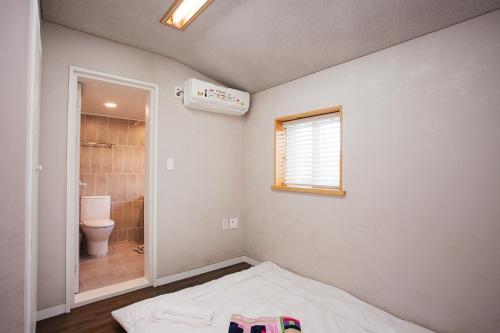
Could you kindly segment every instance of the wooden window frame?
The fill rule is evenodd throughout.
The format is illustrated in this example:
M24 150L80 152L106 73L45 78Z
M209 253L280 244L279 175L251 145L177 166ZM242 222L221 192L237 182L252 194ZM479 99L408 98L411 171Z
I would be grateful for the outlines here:
M342 106L338 106L310 111L307 112L280 117L275 119L274 140L274 183L271 187L272 190L298 192L318 194L337 196L345 196L346 192L343 190L342 181L342 150L343 142L342 137L343 125ZM277 150L277 138L279 133L285 131L283 123L289 121L313 117L328 114L332 114L335 113L339 113L340 119L340 134L341 138L340 151L340 164L339 187L337 188L309 187L311 186L288 186L284 184L284 179L282 170L284 169L282 164L283 156L278 156L279 152Z

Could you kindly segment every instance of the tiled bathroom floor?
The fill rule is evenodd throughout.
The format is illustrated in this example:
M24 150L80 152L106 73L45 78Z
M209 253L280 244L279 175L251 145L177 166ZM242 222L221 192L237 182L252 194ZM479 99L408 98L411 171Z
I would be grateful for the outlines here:
M80 292L86 291L134 279L139 278L144 276L144 255L138 253L133 250L139 245L134 242L125 241L109 243L109 252L106 256L94 257L87 255L83 250L80 255L80 275L79 284Z

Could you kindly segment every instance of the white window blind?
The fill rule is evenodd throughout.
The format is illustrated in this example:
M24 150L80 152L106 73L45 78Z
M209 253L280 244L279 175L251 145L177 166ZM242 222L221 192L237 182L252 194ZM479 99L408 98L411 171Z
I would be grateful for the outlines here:
M336 188L340 187L341 130L340 113L332 113L319 116L284 122L282 126L286 129L282 133L283 136L280 141L286 144L281 146L283 150L284 184L288 186L292 185L317 187Z

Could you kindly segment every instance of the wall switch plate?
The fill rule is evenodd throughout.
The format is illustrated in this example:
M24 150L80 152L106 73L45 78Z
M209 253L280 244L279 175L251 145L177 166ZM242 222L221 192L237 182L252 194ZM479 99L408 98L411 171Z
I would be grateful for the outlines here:
M182 87L177 87L179 86L175 87L175 97L179 99L182 98L183 92L183 91Z
M223 218L222 223L222 229L225 230L229 229L230 223L228 218Z
M171 171L175 170L175 160L172 158L167 158L167 171Z
M239 224L238 217L232 217L234 218L230 218L229 223L229 228L231 229L238 228L238 222Z

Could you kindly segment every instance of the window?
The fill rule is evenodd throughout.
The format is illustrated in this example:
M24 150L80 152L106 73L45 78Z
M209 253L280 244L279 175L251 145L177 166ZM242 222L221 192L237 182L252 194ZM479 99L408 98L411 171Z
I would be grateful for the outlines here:
M342 111L340 106L332 108L323 109L277 118L275 122L275 178L273 190L279 190L325 194L342 196L346 194L342 188Z

